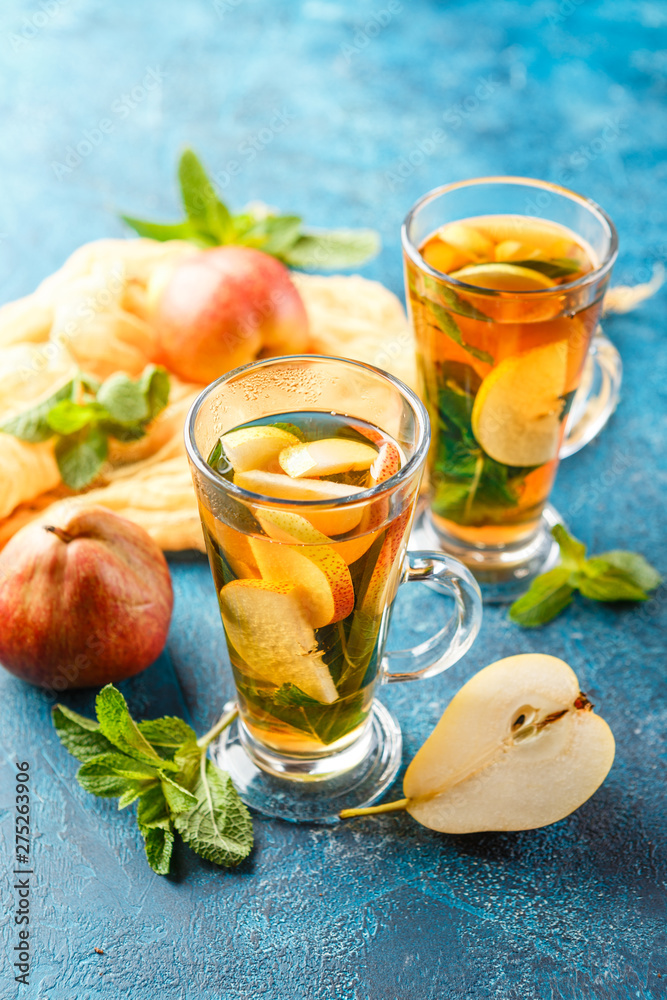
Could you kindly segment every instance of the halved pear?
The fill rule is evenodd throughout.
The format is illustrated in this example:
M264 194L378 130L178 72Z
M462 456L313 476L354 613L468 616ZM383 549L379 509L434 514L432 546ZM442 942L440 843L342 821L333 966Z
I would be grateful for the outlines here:
M434 730L408 767L404 780L405 799L367 811L387 811L404 808L423 826L446 833L525 830L542 827L559 821L581 806L600 787L611 767L616 746L609 725L594 713L572 670L564 661L550 655L530 653L504 658L479 671L454 697ZM342 814L363 815L366 809Z

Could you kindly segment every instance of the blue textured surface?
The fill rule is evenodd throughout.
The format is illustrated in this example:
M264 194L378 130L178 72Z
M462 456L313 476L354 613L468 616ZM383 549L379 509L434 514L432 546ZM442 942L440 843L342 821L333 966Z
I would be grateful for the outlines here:
M227 161L236 159L241 169L225 191L237 206L259 197L321 225L375 225L382 231L386 249L366 271L400 292L399 223L416 196L443 181L492 173L519 173L563 182L599 200L617 222L622 244L615 282L645 281L654 261L667 257L664 179L667 8L650 0L466 3L255 0L147 0L113 5L89 0L5 1L1 12L3 141L1 146L0 267L3 301L27 292L83 241L123 232L115 210L164 219L175 216L174 164L181 145L193 144L223 183ZM617 738L617 760L603 789L575 815L549 829L521 834L447 837L421 829L406 815L354 822L335 829L299 828L257 818L255 852L239 870L224 872L180 848L168 880L148 871L133 815L85 794L74 782L75 764L53 737L45 699L4 672L0 678L2 850L10 858L13 815L10 761L32 761L37 884L32 908L35 951L29 988L16 985L11 977L14 893L5 879L0 912L4 958L0 995L56 1000L175 998L297 1000L487 1000L619 1000L667 997L665 877L665 668L663 651L665 591L644 609L600 607L581 601L553 624L530 633L511 626L500 608L488 608L480 639L462 663L433 681L382 692L402 723L408 761L457 687L483 665L509 653L540 649L566 658ZM662 502L665 384L664 297L606 324L625 361L624 399L604 436L562 467L553 499L594 551L622 545L642 551L665 569ZM143 675L122 686L136 714L183 713L201 731L212 722L232 688L207 564L178 562L172 566L177 601L167 653ZM105 117L114 126L70 174L53 167ZM402 600L393 638L422 616L419 590ZM152 68L155 88L122 102ZM88 711L93 696L72 696L71 705Z

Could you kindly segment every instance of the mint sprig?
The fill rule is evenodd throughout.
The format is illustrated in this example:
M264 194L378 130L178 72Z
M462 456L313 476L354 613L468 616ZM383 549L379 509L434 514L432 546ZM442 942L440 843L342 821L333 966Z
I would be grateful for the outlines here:
M107 457L110 437L125 442L136 440L144 436L150 423L166 406L169 398L169 376L165 369L154 365L148 365L137 381L120 372L114 373L101 383L89 376L78 374L55 393L32 408L0 423L0 432L10 434L30 443L39 443L56 436L55 456L63 482L73 490L79 490L90 484L97 476Z
M180 718L171 717L135 722L121 693L111 683L101 690L96 700L97 721L85 717L58 703L52 710L54 726L63 746L82 763L76 778L85 790L100 797L118 798L118 808L123 809L137 799L137 822L144 841L148 862L158 874L168 874L176 830L199 855L221 866L237 865L250 853L253 843L252 822L227 773L220 770L207 756L208 745L235 717L236 711L227 714L204 736L197 741L195 731Z
M622 601L643 601L649 598L649 592L660 584L661 576L642 555L627 550L613 550L587 559L585 545L568 534L563 525L557 524L551 531L560 546L561 564L552 570L537 577L526 594L513 603L509 610L510 620L524 627L536 627L552 620L571 603L576 590L589 599L607 602Z
M264 206L249 206L241 213L235 214L218 198L214 185L195 153L188 148L181 156L178 173L182 200L187 217L181 221L171 224L155 223L124 215L120 217L140 235L160 241L176 239L187 240L203 248L231 244L253 247L273 256L289 266L301 269L334 270L362 265L378 253L381 245L378 232L368 229L315 230L302 227L302 218L294 215L282 215Z

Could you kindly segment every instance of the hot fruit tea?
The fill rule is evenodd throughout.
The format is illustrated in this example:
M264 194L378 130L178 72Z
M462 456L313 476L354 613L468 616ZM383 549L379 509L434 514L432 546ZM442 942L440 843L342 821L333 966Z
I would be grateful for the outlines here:
M406 263L411 313L416 335L425 395L433 429L429 468L432 512L436 525L455 537L473 544L503 545L521 539L535 531L555 477L566 420L600 312L601 300L565 312L562 287L586 275L598 265L592 250L565 226L531 217L494 214L446 224L428 237L419 248L423 260L443 275L443 281L422 272L408 259ZM469 286L453 285L444 276Z
M204 529L243 720L248 730L265 744L290 755L310 756L342 748L355 741L370 711L391 604L398 585L416 495L394 510L395 498L381 495L355 504L340 504L341 498L353 496L388 480L402 467L404 457L398 444L377 427L332 413L298 412L277 415L247 424L223 435L209 455L208 464L219 474L246 490L272 499L263 503L229 499L214 516L201 506ZM340 505L333 509L280 509L280 500L330 500Z

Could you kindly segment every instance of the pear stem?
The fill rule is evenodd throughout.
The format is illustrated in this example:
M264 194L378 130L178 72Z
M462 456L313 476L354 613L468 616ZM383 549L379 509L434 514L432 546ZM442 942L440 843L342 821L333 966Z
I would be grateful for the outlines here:
M408 797L394 802L362 808L354 808L341 811L338 816L342 819L345 819L360 816L385 813L404 810L406 809L409 802Z
M233 722L238 715L238 708L234 707L232 710L222 715L216 724L205 734L197 740L197 745L202 749L206 749L213 740L225 729Z
M63 542L68 543L72 541L74 536L73 536L62 529L56 526L50 525L44 526L45 530L54 534Z

